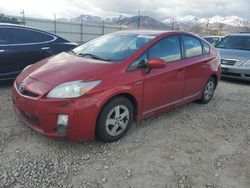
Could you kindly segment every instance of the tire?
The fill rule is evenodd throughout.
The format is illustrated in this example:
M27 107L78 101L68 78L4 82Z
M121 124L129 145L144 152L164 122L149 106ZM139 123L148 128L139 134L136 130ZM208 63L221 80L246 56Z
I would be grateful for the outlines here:
M205 104L209 103L213 96L216 86L216 82L214 78L212 77L210 77L206 83L204 87L204 88L203 92L202 97L199 101L200 103Z
M106 104L101 111L98 118L96 128L96 137L105 142L111 142L116 141L123 137L127 132L132 124L134 111L132 103L126 98L121 96L117 97L116 97Z

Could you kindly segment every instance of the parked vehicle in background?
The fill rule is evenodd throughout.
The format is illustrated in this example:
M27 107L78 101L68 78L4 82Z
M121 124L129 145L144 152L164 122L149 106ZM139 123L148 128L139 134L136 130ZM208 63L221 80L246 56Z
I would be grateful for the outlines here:
M133 120L141 120L162 112L193 101L198 100L202 103L209 103L220 78L220 61L218 52L214 47L198 37L188 33L182 32L146 31L122 31L94 39L74 49L68 53L63 53L41 61L25 69L17 78L13 87L13 100L16 113L26 124L42 134L55 138L65 137L74 140L90 140L96 137L106 142L118 140L126 134Z
M62 38L44 31L18 25L12 24L0 23L0 80L14 79L23 69L29 65L34 63L40 60L64 51L69 51L76 47L76 44L68 41Z
M219 50L221 58L222 74L223 77L226 77L238 79L250 81L250 33L241 33L239 34L234 34L227 36L219 43L216 46Z
M211 44L215 46L217 44L225 37L223 36L206 36L202 38L204 39L210 43Z

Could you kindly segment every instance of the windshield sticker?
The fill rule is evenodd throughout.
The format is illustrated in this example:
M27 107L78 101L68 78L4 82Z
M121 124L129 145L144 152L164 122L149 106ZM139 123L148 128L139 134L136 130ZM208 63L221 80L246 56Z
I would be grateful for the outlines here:
M154 39L155 37L156 36L148 35L138 35L137 37L141 38L150 39Z

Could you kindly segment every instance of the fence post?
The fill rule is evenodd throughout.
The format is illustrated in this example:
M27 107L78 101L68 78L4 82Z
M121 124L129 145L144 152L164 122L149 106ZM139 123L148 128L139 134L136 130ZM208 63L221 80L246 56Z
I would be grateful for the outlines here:
M81 16L81 34L80 32L81 36L80 39L81 37L81 43L83 43L83 18Z
M102 33L104 36L105 32L105 21L103 19L102 29Z
M57 30L56 25L56 14L54 14L54 33L56 34L57 33L56 28Z

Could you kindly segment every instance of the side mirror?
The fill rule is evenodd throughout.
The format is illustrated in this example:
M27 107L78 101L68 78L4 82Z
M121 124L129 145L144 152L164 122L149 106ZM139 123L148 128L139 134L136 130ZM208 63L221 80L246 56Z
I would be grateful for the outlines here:
M148 61L147 66L148 68L153 69L157 69L162 68L166 66L166 62L162 59L158 58L150 58Z

